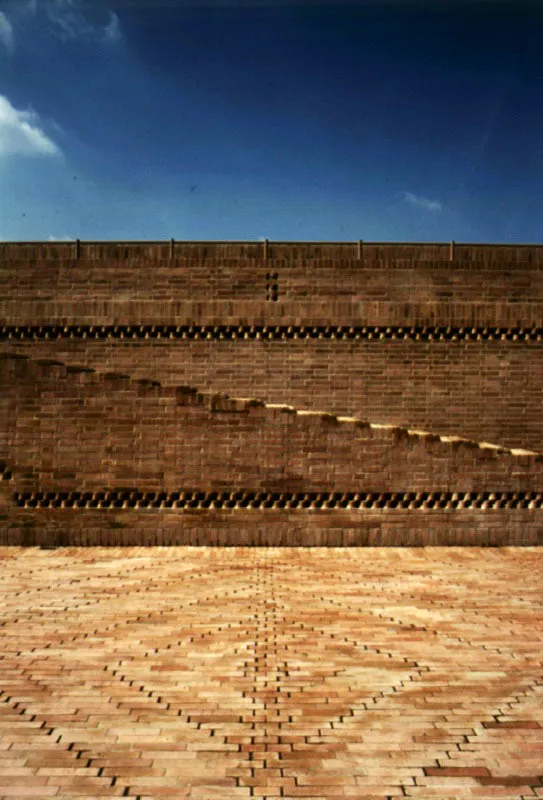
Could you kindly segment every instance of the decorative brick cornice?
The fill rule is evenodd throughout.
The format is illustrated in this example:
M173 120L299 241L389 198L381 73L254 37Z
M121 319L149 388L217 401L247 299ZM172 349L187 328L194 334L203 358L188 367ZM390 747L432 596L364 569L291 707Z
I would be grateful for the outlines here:
M16 492L13 496L13 504L21 508L56 509L60 508L91 509L177 509L226 510L230 509L325 510L431 509L441 510L474 509L541 509L543 505L543 492L400 492L278 492L241 490L221 491L205 491L147 492L122 490L91 492Z
M358 341L375 340L458 341L536 341L543 342L543 327L513 327L391 326L291 325L209 325L187 324L182 325L146 324L142 325L0 325L0 340L33 340L80 339L84 340L129 339L250 340L329 339Z

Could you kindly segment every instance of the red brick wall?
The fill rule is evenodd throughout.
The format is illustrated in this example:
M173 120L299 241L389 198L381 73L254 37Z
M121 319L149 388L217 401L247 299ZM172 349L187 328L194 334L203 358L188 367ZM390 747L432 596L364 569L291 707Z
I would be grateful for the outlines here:
M38 299L59 304L76 300L210 300L245 300L263 302L276 284L279 302L342 301L389 301L393 303L463 302L492 303L542 302L543 296L543 264L522 264L445 262L439 261L373 262L331 259L323 261L309 260L278 261L219 259L205 261L179 260L172 261L122 260L94 260L0 261L1 285L6 299ZM272 317L276 312L273 302L267 314Z
M271 341L158 339L89 341L60 339L55 341L11 341L5 346L34 358L50 358L103 371L121 372L139 378L150 378L168 385L189 384L205 391L218 391L241 397L256 397L272 403L288 403L300 409L316 409L342 415L353 415L372 422L389 423L447 434L456 434L477 440L508 446L543 450L543 416L541 412L543 349L539 342L378 340L350 341L318 339Z
M535 460L417 439L261 409L217 413L200 406L179 405L173 386L184 383L205 390L324 411L508 446L543 450L541 406L543 318L543 247L524 246L316 243L198 243L79 243L0 244L0 353L13 352L162 381L166 388L139 388L128 382L2 360L0 457L14 462L14 488L34 490L99 488L129 485L166 489L243 486L279 490L368 490L541 490L541 464ZM498 543L512 537L534 545L543 534L535 511L452 512L380 511L370 525L368 513L321 517L312 529L311 515L278 516L261 528L236 510L230 528L225 513L194 526L190 514L128 512L141 538L157 535L198 538L209 523L211 536L259 536L258 529L287 543L375 543L390 544L441 543ZM71 339L65 334L48 342L35 326L73 324L92 334L95 325L116 325L128 336L127 325L242 326L231 341L217 327L203 338ZM71 534L102 530L106 512L11 509L8 514L14 537L27 536L36 520L54 537L56 515L75 515ZM325 326L380 326L379 332L353 340L332 336ZM318 338L286 338L279 326L322 326ZM247 338L253 325L271 326L271 337ZM13 326L23 326L25 339L13 338ZM467 328L454 339L446 327ZM517 523L526 513L525 528ZM454 540L459 530L466 541Z
M263 244L176 243L174 260L167 260L170 244L81 244L82 260L66 259L76 245L64 244L0 245L0 322L6 326L56 324L97 325L171 324L324 325L435 326L460 326L483 331L481 340L429 341L414 336L401 340L365 339L353 342L338 339L201 341L196 340L142 341L0 341L0 349L15 347L18 352L158 379L167 384L183 382L204 388L329 411L460 435L506 445L543 449L543 419L539 411L543 367L541 342L543 338L543 247L455 245L454 261L448 264L450 245L362 245L362 259L356 260L356 244L269 244L269 261L263 261ZM487 341L484 328L532 330L531 341ZM484 417L478 412L482 397L485 403ZM49 260L23 261L33 255ZM265 299L272 296L277 285L278 301Z
M158 386L148 386L127 379L67 371L63 365L44 365L21 359L1 358L0 363L2 435L0 457L9 462L19 485L35 490L54 489L94 490L127 486L144 490L215 489L266 489L272 491L379 491L536 491L543 486L543 456L519 456L461 443L442 442L436 437L409 436L403 429L384 430L318 415L307 416L279 409L274 409Z
M40 299L36 290L33 300L8 288L4 289L7 299L0 299L0 318L2 326L86 325L178 325L189 324L214 325L278 325L393 326L407 328L413 326L444 327L451 326L462 327L542 329L542 301L496 302L392 302L380 300L338 300L327 298L286 301L279 297L279 301L226 299L178 300L173 292L163 298L130 299L129 292L112 291L109 297L92 300L91 285L81 290L81 297L75 300L68 289L63 300Z
M233 511L201 512L133 511L47 510L33 511L25 509L10 509L9 520L0 507L0 545L30 546L41 545L74 546L172 545L273 546L543 546L543 527L539 519L542 510L456 511L434 511L322 512Z

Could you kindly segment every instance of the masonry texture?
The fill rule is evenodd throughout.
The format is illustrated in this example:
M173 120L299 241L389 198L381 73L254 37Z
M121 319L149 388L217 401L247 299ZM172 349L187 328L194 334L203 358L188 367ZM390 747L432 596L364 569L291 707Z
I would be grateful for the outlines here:
M226 548L205 546L170 548L65 548L47 553L36 548L0 547L0 799L24 797L89 800L106 797L215 799L258 798L386 800L409 797L418 800L526 800L543 796L541 548Z
M543 383L543 246L444 245L185 243L0 244L0 380L2 488L0 499L3 544L277 544L298 545L543 544L543 417L540 412Z
M440 245L168 243L0 244L0 800L25 797L88 800L107 797L220 799L478 800L543 798L543 605L543 419L540 411L543 382L543 248Z

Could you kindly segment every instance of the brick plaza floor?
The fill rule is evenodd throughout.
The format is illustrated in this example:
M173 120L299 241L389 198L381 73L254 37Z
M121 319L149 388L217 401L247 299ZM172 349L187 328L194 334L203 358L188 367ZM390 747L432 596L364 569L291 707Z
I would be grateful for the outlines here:
M543 548L142 548L65 548L54 551L0 547L0 797L89 798L311 798L522 798L543 797Z

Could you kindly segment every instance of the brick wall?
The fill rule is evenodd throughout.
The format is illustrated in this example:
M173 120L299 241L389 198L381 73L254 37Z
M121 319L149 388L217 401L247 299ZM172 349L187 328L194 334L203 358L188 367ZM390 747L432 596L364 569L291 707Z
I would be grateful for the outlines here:
M535 459L387 431L236 404L174 391L179 384L334 414L520 448L543 451L543 420L540 412L543 371L543 246L387 245L344 243L162 243L0 244L0 353L58 360L74 370L6 359L2 361L2 417L8 421L0 440L0 457L14 462L13 486L20 491L80 490L135 485L148 490L239 487L283 491L540 491L541 464ZM419 535L454 543L457 529L467 542L494 543L511 534L534 544L542 534L537 510L451 511L383 510L367 528L369 512L332 512L337 523L318 521L313 529L302 512L265 530L298 544L314 536L324 543L344 544L354 535L359 543L413 544ZM187 515L155 510L132 512L135 528L146 538L165 527L175 537L200 536ZM55 514L74 514L73 536L88 513L90 529L100 531L105 512L13 509L7 514L21 536L30 516L50 531ZM161 388L103 376L108 371L161 382ZM254 515L246 525L238 508L239 535L256 536ZM227 517L218 515L217 536L222 536ZM523 530L515 521L524 513L532 515ZM223 411L210 410L218 401Z
M162 387L117 376L75 371L60 364L37 363L23 358L0 358L2 438L1 458L8 460L15 475L29 474L26 485L38 489L98 489L126 485L148 490L247 488L277 491L327 491L336 492L538 490L543 484L543 455L521 456L480 447L473 443L442 441L436 436L409 435L403 428L382 429L327 415L303 414L284 408L271 408L249 401L224 398L216 394L205 395L185 387Z
M541 510L465 511L435 511L423 513L419 511L329 512L226 511L206 512L129 511L45 510L11 509L8 517L0 507L0 518L5 517L0 528L0 545L27 546L45 545L68 546L161 546L170 545L267 546L409 546L413 547L432 546L543 546L543 530L540 520Z
M267 313L274 316L272 295L276 293L278 301L312 303L316 301L388 301L392 303L498 303L541 302L543 298L543 264L464 263L435 261L373 262L331 259L322 261L310 260L276 261L220 259L196 261L176 259L172 261L122 260L90 260L0 261L0 285L6 300L37 300L56 303L61 311L63 302L86 300L117 301L126 299L148 301L228 300L232 301L249 300L261 302L269 297L272 306Z
M289 403L300 409L312 408L342 415L351 415L374 422L389 423L447 434L454 434L511 447L522 447L543 450L543 416L541 412L541 385L543 373L543 349L540 342L491 341L343 340L321 339L265 340L115 339L102 340L7 341L10 350L36 358L58 359L66 363L158 380L166 385L189 384L206 391L218 391L241 397L253 396L274 403ZM481 415L481 402L485 403L485 413Z
M121 242L110 241L98 242L67 242L61 243L39 242L0 243L0 260L49 259L65 259L74 257L99 259L110 258L122 259L142 257L153 260L175 257L198 260L224 258L239 260L268 258L268 260L321 259L394 260L398 261L411 259L417 262L431 260L495 263L543 263L543 245L511 245L444 243L306 242L217 242L171 241Z
M450 245L363 245L361 260L353 259L353 244L269 244L269 261L262 260L262 244L175 243L175 258L167 260L170 244L81 244L82 259L65 259L75 245L0 245L0 298L1 348L14 347L20 353L157 379L166 384L187 383L244 397L258 381L258 396L269 401L288 402L302 408L317 407L327 411L461 435L507 445L543 449L543 420L538 412L540 388L543 377L542 348L543 270L542 247L455 246L453 263L448 263ZM218 331L206 333L207 339L119 339L117 335L104 342L92 338L92 329L100 325L120 325L122 336L132 336L125 326L242 325L233 342ZM74 340L65 335L48 341L32 325L79 325L91 338ZM379 326L380 332L352 340L325 331L340 326ZM317 338L289 339L277 327L307 326L323 327ZM253 341L247 333L254 324L273 328L262 338ZM8 339L16 326L23 326L25 339ZM447 326L468 330L469 336L444 333ZM483 419L478 411L481 398L487 403Z

